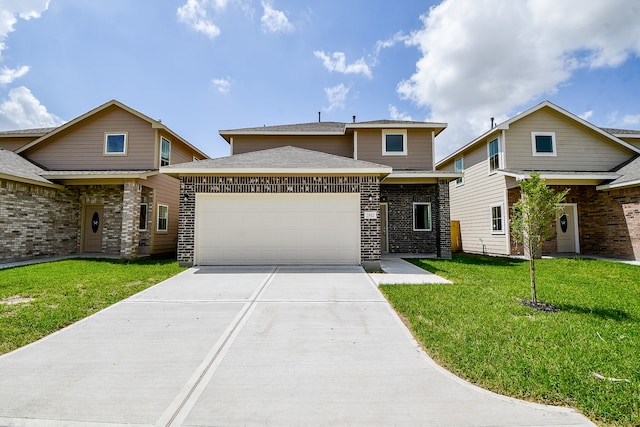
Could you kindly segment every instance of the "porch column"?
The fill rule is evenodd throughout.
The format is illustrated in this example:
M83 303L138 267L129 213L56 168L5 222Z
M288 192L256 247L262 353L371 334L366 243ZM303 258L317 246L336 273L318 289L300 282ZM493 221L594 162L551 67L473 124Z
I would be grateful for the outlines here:
M140 216L140 209L142 190L142 186L134 181L126 181L124 185L122 208L121 246L120 257L124 259L134 259L138 257L138 250L140 238L139 226Z
M438 227L437 244L438 242L437 254L438 258L447 259L452 259L451 242L450 215L449 186L449 182L446 180L438 180Z

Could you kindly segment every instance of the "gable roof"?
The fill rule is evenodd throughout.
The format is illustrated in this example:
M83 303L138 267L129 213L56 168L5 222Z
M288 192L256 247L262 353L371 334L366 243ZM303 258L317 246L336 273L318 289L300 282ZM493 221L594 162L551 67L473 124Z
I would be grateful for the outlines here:
M68 122L56 128L54 128L33 141L16 150L15 153L21 153L41 143L51 137L63 131L72 127L90 117L109 108L114 106L119 108L149 123L153 129L160 129L165 131L179 140L193 150L197 152L200 156L208 158L209 156L188 142L179 135L163 124L159 120L155 120L116 100L111 100Z
M391 167L321 152L289 146L275 148L233 155L225 157L191 162L162 167L159 172L174 175L235 174L365 174L387 175L393 171Z
M508 130L511 124L535 112L544 108L549 108L553 110L604 137L636 153L640 154L640 148L634 146L620 139L611 133L603 129L598 127L549 101L543 101L537 105L499 124L436 163L435 168L445 163L450 161L461 153L465 151L479 143L484 143L488 137L495 133L499 132L503 130Z
M41 176L44 170L12 151L0 149L0 178L9 179L9 180L50 187L58 188L59 186Z

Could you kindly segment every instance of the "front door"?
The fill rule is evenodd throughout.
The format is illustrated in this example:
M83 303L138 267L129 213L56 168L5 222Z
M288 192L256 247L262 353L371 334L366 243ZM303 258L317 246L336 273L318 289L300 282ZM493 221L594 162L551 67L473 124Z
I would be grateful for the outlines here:
M558 212L556 220L557 248L557 252L562 253L567 252L572 254L580 251L577 249L576 238L577 229L576 224L576 206L569 204L562 204L559 206L563 209Z
M84 252L95 253L102 252L102 241L103 219L103 214L104 212L103 205L85 205L84 232L84 241L83 250Z
M388 252L388 204L383 202L380 206L380 213L381 235L381 252L386 253Z

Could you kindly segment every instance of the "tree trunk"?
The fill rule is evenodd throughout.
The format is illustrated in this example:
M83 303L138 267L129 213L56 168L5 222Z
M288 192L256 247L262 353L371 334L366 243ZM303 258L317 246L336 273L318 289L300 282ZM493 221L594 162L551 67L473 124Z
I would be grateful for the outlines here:
M530 271L531 293L531 299L533 304L537 303L536 287L535 274L535 257L530 257Z

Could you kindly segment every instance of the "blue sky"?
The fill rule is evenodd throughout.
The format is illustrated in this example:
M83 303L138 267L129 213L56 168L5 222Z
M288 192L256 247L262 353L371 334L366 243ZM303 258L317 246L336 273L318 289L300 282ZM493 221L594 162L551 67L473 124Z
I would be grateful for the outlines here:
M436 158L441 158L488 129L491 116L499 122L547 99L599 126L640 129L640 3L634 0L585 1L581 0L471 0L417 1L326 0L313 2L286 0L0 0L0 130L54 126L74 118L111 99L117 99L147 115L157 118L212 157L228 155L228 146L217 133L221 129L315 121L320 110L325 121L373 120L386 118L446 122L450 125L436 140Z

